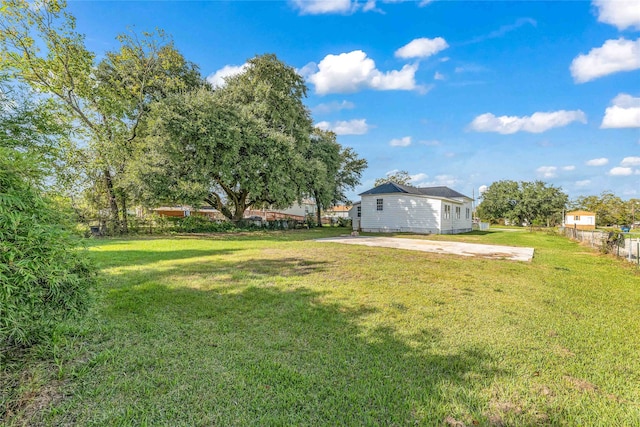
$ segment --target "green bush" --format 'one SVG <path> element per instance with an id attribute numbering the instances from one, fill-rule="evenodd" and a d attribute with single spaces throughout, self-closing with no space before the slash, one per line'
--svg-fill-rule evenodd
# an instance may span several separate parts
<path id="1" fill-rule="evenodd" d="M 80 314 L 86 310 L 90 299 L 90 288 L 94 285 L 96 278 L 95 272 L 78 246 L 78 240 L 66 223 L 64 216 L 51 201 L 43 197 L 31 178 L 37 174 L 38 166 L 16 151 L 0 148 L 0 353 L 11 346 L 29 346 L 48 337 L 59 322 Z"/>
<path id="2" fill-rule="evenodd" d="M 213 221 L 206 216 L 198 215 L 191 215 L 187 217 L 170 218 L 174 225 L 174 230 L 179 232 L 192 233 L 224 232 L 234 231 L 238 231 L 238 227 L 231 222 L 221 222 Z"/>

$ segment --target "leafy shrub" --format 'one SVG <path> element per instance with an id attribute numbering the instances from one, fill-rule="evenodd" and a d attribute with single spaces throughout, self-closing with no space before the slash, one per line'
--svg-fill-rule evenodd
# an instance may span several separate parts
<path id="1" fill-rule="evenodd" d="M 43 197 L 38 189 L 32 182 L 31 177 L 37 174 L 37 166 L 23 155 L 0 147 L 0 353 L 11 346 L 28 346 L 49 336 L 57 323 L 86 311 L 90 298 L 90 289 L 95 283 L 95 273 L 82 251 L 77 249 L 78 241 L 65 222 L 65 218 L 50 201 Z"/>
<path id="2" fill-rule="evenodd" d="M 239 230 L 232 222 L 221 222 L 213 221 L 207 217 L 200 215 L 191 215 L 187 217 L 169 218 L 174 224 L 174 230 L 179 232 L 192 233 L 222 232 L 235 231 Z"/>
<path id="3" fill-rule="evenodd" d="M 340 227 L 344 227 L 351 228 L 352 226 L 352 219 L 350 218 L 338 217 L 337 225 Z"/>
<path id="4" fill-rule="evenodd" d="M 608 233 L 607 238 L 602 241 L 602 245 L 600 249 L 601 253 L 614 253 L 618 247 L 624 247 L 624 234 L 619 231 L 615 230 Z"/>

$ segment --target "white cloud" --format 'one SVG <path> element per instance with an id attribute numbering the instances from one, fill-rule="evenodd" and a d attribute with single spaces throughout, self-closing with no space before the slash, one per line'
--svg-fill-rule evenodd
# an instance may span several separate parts
<path id="1" fill-rule="evenodd" d="M 397 57 L 406 59 L 409 58 L 425 58 L 433 55 L 449 47 L 446 41 L 441 37 L 437 37 L 433 39 L 425 38 L 418 38 L 413 40 L 406 45 L 396 50 L 395 55 Z"/>
<path id="2" fill-rule="evenodd" d="M 537 173 L 545 178 L 552 178 L 556 176 L 557 167 L 553 166 L 542 166 L 537 169 L 536 170 Z"/>
<path id="3" fill-rule="evenodd" d="M 349 0 L 291 0 L 291 2 L 295 8 L 299 10 L 301 15 L 332 14 L 346 14 L 351 13 L 356 10 L 357 4 Z"/>
<path id="4" fill-rule="evenodd" d="M 227 65 L 206 77 L 206 80 L 215 87 L 222 87 L 225 83 L 225 78 L 235 75 L 240 74 L 246 70 L 248 64 L 244 64 L 239 66 Z"/>
<path id="5" fill-rule="evenodd" d="M 463 182 L 452 175 L 448 175 L 444 174 L 435 176 L 432 180 L 428 180 L 429 176 L 423 173 L 419 173 L 415 175 L 410 175 L 411 181 L 410 181 L 412 186 L 419 187 L 444 186 L 454 187 Z"/>
<path id="6" fill-rule="evenodd" d="M 498 30 L 493 31 L 488 34 L 473 38 L 473 39 L 462 44 L 472 44 L 482 42 L 489 39 L 498 38 L 503 36 L 523 26 L 528 25 L 536 27 L 538 22 L 531 18 L 518 18 L 513 24 L 505 25 L 501 26 Z"/>
<path id="7" fill-rule="evenodd" d="M 585 55 L 580 55 L 574 59 L 570 67 L 570 70 L 575 82 L 582 83 L 590 81 L 616 72 L 636 70 L 640 67 L 640 39 L 633 41 L 620 38 L 616 40 L 607 40 L 601 47 L 591 49 L 589 53 Z"/>
<path id="8" fill-rule="evenodd" d="M 410 180 L 411 184 L 417 186 L 417 187 L 421 186 L 421 183 L 427 179 L 428 179 L 428 175 L 424 173 L 419 173 L 414 175 L 410 175 Z"/>
<path id="9" fill-rule="evenodd" d="M 589 179 L 585 180 L 576 181 L 575 184 L 578 187 L 585 187 L 590 185 L 591 184 L 591 180 L 587 180 Z"/>
<path id="10" fill-rule="evenodd" d="M 355 119 L 347 121 L 339 121 L 332 123 L 326 121 L 318 122 L 315 126 L 323 130 L 329 130 L 333 131 L 337 135 L 362 135 L 367 133 L 369 129 L 369 125 L 366 123 L 366 119 Z"/>
<path id="11" fill-rule="evenodd" d="M 411 141 L 412 139 L 409 135 L 405 137 L 399 138 L 395 138 L 390 141 L 390 146 L 399 147 L 405 147 L 411 145 Z"/>
<path id="12" fill-rule="evenodd" d="M 478 188 L 479 192 L 479 196 L 480 195 L 486 191 L 487 191 L 488 187 L 487 185 L 482 185 Z"/>
<path id="13" fill-rule="evenodd" d="M 458 179 L 452 175 L 448 175 L 444 174 L 445 175 L 439 175 L 435 176 L 435 178 L 432 182 L 426 183 L 426 185 L 439 186 L 443 185 L 444 186 L 454 187 L 460 183 L 462 181 Z"/>
<path id="14" fill-rule="evenodd" d="M 438 72 L 435 72 L 434 76 L 434 80 L 445 80 L 445 76 L 442 74 Z"/>
<path id="15" fill-rule="evenodd" d="M 620 164 L 623 166 L 640 166 L 640 157 L 625 157 L 621 162 Z"/>
<path id="16" fill-rule="evenodd" d="M 345 93 L 356 92 L 361 89 L 368 88 L 379 90 L 426 90 L 423 86 L 416 85 L 415 74 L 418 68 L 417 64 L 413 65 L 405 65 L 402 69 L 383 72 L 377 69 L 374 61 L 367 57 L 366 53 L 360 50 L 350 52 L 337 55 L 327 55 L 318 65 L 318 71 L 308 77 L 309 81 L 314 84 L 316 93 L 321 95 L 331 93 Z"/>
<path id="17" fill-rule="evenodd" d="M 633 97 L 627 94 L 621 93 L 616 96 L 611 102 L 612 106 L 607 108 L 600 128 L 636 128 L 640 127 L 640 97 Z"/>
<path id="18" fill-rule="evenodd" d="M 603 166 L 607 164 L 608 164 L 609 160 L 606 158 L 596 158 L 594 159 L 588 160 L 586 163 L 587 166 Z"/>
<path id="19" fill-rule="evenodd" d="M 339 111 L 346 109 L 353 109 L 355 106 L 355 104 L 349 101 L 344 100 L 341 102 L 334 101 L 329 103 L 322 103 L 310 109 L 312 112 L 318 114 L 326 114 Z"/>
<path id="20" fill-rule="evenodd" d="M 318 71 L 318 67 L 316 63 L 314 62 L 310 62 L 306 64 L 306 65 L 299 69 L 296 69 L 296 72 L 301 76 L 306 79 L 307 79 Z"/>
<path id="21" fill-rule="evenodd" d="M 562 170 L 567 171 L 571 171 L 575 170 L 575 166 L 573 165 L 569 165 L 562 167 Z"/>
<path id="22" fill-rule="evenodd" d="M 633 174 L 633 169 L 630 167 L 614 167 L 609 171 L 609 175 L 616 176 L 628 176 Z"/>
<path id="23" fill-rule="evenodd" d="M 634 27 L 640 30 L 640 0 L 619 0 L 615 1 L 611 0 L 594 0 L 593 4 L 599 9 L 598 17 L 598 21 L 616 26 L 619 30 L 623 30 L 629 27 Z"/>
<path id="24" fill-rule="evenodd" d="M 478 132 L 496 132 L 502 134 L 512 134 L 521 131 L 533 133 L 541 133 L 553 128 L 565 126 L 575 121 L 586 123 L 586 115 L 580 110 L 569 111 L 563 110 L 553 112 L 537 112 L 530 116 L 519 117 L 515 116 L 503 116 L 497 117 L 489 112 L 476 117 L 470 125 L 471 129 Z"/>

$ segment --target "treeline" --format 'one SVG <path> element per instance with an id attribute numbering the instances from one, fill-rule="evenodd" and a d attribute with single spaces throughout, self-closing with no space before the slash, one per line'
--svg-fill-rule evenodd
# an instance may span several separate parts
<path id="1" fill-rule="evenodd" d="M 127 213 L 133 205 L 152 206 L 163 203 L 213 206 L 231 220 L 240 220 L 245 209 L 265 206 L 286 207 L 307 197 L 315 199 L 320 210 L 347 200 L 345 193 L 357 185 L 367 163 L 352 150 L 337 143 L 335 134 L 314 128 L 309 110 L 303 103 L 307 89 L 301 76 L 274 55 L 257 56 L 248 60 L 244 73 L 227 78 L 222 87 L 212 87 L 201 75 L 197 65 L 185 58 L 164 32 L 120 34 L 117 38 L 120 48 L 99 56 L 87 49 L 83 36 L 75 30 L 75 18 L 65 11 L 65 2 L 47 1 L 34 8 L 25 0 L 7 0 L 2 3 L 0 30 L 0 66 L 6 94 L 19 91 L 57 124 L 48 130 L 51 147 L 46 167 L 53 175 L 46 181 L 50 189 L 69 197 L 77 214 L 87 217 L 106 214 L 120 232 L 128 232 Z"/>
<path id="2" fill-rule="evenodd" d="M 477 216 L 481 219 L 493 222 L 504 220 L 516 225 L 526 224 L 552 226 L 563 222 L 562 216 L 564 212 L 574 210 L 583 210 L 596 213 L 596 226 L 629 225 L 640 221 L 640 199 L 632 199 L 625 201 L 611 192 L 606 191 L 597 196 L 581 196 L 570 202 L 567 195 L 559 188 L 540 181 L 531 182 L 503 180 L 495 182 L 484 192 L 480 196 L 481 203 L 477 207 Z"/>
<path id="3" fill-rule="evenodd" d="M 636 222 L 640 222 L 640 199 L 636 198 L 632 198 L 625 201 L 608 190 L 597 196 L 583 196 L 579 197 L 569 205 L 571 210 L 585 210 L 596 214 L 596 226 L 630 225 Z"/>

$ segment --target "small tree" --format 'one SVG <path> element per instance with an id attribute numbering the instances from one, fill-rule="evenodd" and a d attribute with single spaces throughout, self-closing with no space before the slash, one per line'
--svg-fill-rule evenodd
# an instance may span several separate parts
<path id="1" fill-rule="evenodd" d="M 407 171 L 402 170 L 397 172 L 388 173 L 385 177 L 376 179 L 373 186 L 378 186 L 390 182 L 392 182 L 403 185 L 410 185 L 411 177 Z"/>
<path id="2" fill-rule="evenodd" d="M 352 148 L 343 148 L 336 140 L 336 135 L 332 132 L 315 129 L 313 133 L 307 159 L 308 170 L 307 175 L 307 190 L 313 197 L 316 203 L 317 225 L 321 226 L 322 211 L 331 206 L 348 201 L 346 192 L 353 189 L 360 181 L 361 174 L 367 166 L 367 160 L 359 158 Z"/>

